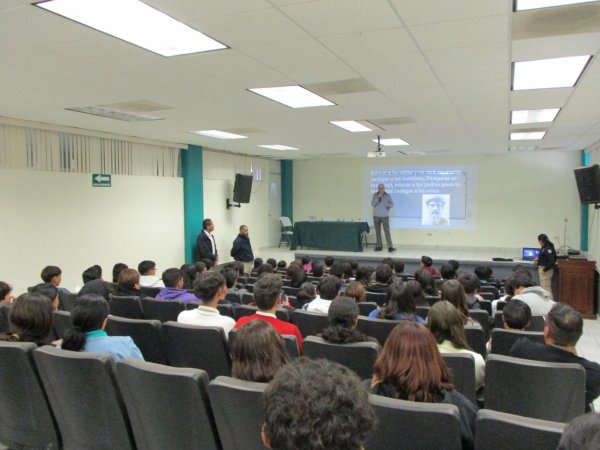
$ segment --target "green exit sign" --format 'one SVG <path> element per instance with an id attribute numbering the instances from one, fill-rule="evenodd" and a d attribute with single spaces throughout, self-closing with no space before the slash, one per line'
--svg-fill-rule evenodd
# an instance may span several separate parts
<path id="1" fill-rule="evenodd" d="M 111 187 L 111 174 L 92 174 L 92 183 L 93 187 Z"/>

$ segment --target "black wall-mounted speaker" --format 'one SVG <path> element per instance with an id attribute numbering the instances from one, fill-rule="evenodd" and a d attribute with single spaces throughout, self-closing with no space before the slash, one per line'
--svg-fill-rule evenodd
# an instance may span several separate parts
<path id="1" fill-rule="evenodd" d="M 233 201 L 239 203 L 249 203 L 250 201 L 253 177 L 252 175 L 244 175 L 238 173 L 235 177 L 234 192 L 233 197 Z"/>
<path id="2" fill-rule="evenodd" d="M 574 169 L 574 172 L 580 199 L 582 204 L 593 204 L 600 203 L 600 166 L 597 164 Z"/>

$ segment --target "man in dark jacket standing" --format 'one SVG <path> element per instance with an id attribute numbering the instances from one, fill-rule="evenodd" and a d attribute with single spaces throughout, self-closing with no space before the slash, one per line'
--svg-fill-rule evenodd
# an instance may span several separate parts
<path id="1" fill-rule="evenodd" d="M 239 261 L 243 263 L 245 273 L 249 274 L 252 268 L 254 257 L 248 233 L 248 227 L 245 225 L 241 225 L 239 229 L 239 234 L 234 241 L 230 254 L 234 259 L 235 261 Z"/>

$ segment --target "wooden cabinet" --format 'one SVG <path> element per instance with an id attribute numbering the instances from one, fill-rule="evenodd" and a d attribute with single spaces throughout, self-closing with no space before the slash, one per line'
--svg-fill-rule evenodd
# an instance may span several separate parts
<path id="1" fill-rule="evenodd" d="M 557 262 L 559 267 L 559 291 L 558 300 L 571 306 L 582 314 L 586 318 L 595 318 L 594 310 L 595 286 L 595 261 L 559 259 Z"/>

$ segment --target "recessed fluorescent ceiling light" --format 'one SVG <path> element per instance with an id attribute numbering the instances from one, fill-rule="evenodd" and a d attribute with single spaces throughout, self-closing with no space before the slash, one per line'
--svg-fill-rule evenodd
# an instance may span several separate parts
<path id="1" fill-rule="evenodd" d="M 351 132 L 368 132 L 373 130 L 357 121 L 330 121 L 331 124 L 339 127 Z"/>
<path id="2" fill-rule="evenodd" d="M 148 121 L 163 120 L 164 118 L 160 117 L 138 114 L 124 112 L 101 105 L 96 106 L 66 108 L 66 110 L 77 112 L 109 118 L 129 122 L 137 122 Z"/>
<path id="3" fill-rule="evenodd" d="M 513 90 L 537 89 L 567 87 L 574 86 L 591 57 L 589 54 L 582 56 L 578 56 L 540 60 L 519 62 L 514 62 Z"/>
<path id="4" fill-rule="evenodd" d="M 335 104 L 322 97 L 315 94 L 300 86 L 281 86 L 283 87 L 260 88 L 248 89 L 257 94 L 265 97 L 293 108 L 298 108 L 324 106 L 330 106 Z"/>
<path id="5" fill-rule="evenodd" d="M 36 3 L 35 5 L 90 27 L 164 56 L 171 56 L 194 53 L 227 48 L 226 46 L 159 11 L 137 0 L 52 0 Z"/>
<path id="6" fill-rule="evenodd" d="M 546 132 L 543 131 L 539 132 L 512 132 L 510 135 L 510 140 L 540 140 L 544 137 L 545 133 Z"/>
<path id="7" fill-rule="evenodd" d="M 227 140 L 238 139 L 244 139 L 248 137 L 244 136 L 226 132 L 217 130 L 201 130 L 199 131 L 190 131 L 190 133 L 221 139 Z"/>
<path id="8" fill-rule="evenodd" d="M 410 144 L 401 139 L 397 138 L 392 138 L 388 139 L 381 139 L 379 143 L 383 146 L 397 146 L 410 145 Z M 377 143 L 378 141 L 377 139 L 373 139 L 372 141 Z"/>
<path id="9" fill-rule="evenodd" d="M 569 5 L 581 3 L 589 3 L 598 0 L 517 0 L 516 3 L 515 11 L 521 11 L 533 9 L 552 7 L 559 6 Z"/>
<path id="10" fill-rule="evenodd" d="M 524 124 L 529 123 L 548 122 L 552 122 L 556 117 L 560 109 L 561 108 L 553 108 L 551 109 L 527 110 L 512 111 L 511 124 Z"/>
<path id="11" fill-rule="evenodd" d="M 276 144 L 274 145 L 257 145 L 260 147 L 274 150 L 285 151 L 291 151 L 300 150 L 297 148 L 295 148 L 283 145 Z"/>

